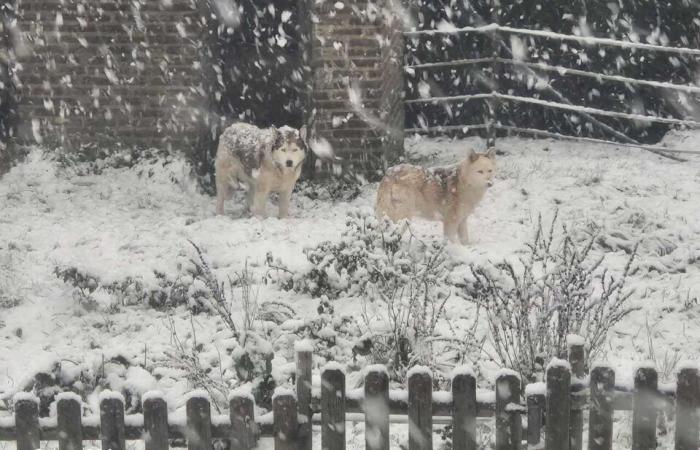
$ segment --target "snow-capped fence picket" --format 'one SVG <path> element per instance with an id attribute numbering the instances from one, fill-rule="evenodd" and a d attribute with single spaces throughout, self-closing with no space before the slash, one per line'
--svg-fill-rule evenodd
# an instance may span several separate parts
<path id="1" fill-rule="evenodd" d="M 367 450 L 389 450 L 390 445 L 389 388 L 389 376 L 384 366 L 370 366 L 367 370 L 365 378 L 364 395 L 365 407 L 365 441 Z"/>
<path id="2" fill-rule="evenodd" d="M 491 72 L 485 71 L 488 81 L 485 85 L 489 91 L 460 95 L 439 96 L 421 95 L 416 98 L 406 98 L 405 105 L 420 104 L 444 105 L 455 102 L 486 101 L 483 122 L 460 125 L 430 126 L 424 123 L 417 127 L 407 128 L 406 132 L 423 133 L 442 133 L 456 131 L 486 130 L 487 146 L 494 145 L 495 131 L 552 138 L 562 140 L 603 143 L 640 148 L 673 159 L 682 160 L 678 155 L 687 154 L 700 154 L 700 150 L 694 149 L 669 148 L 655 145 L 643 144 L 596 118 L 603 117 L 651 123 L 685 126 L 697 128 L 700 123 L 692 118 L 667 117 L 656 115 L 630 113 L 574 104 L 544 81 L 543 89 L 555 97 L 556 101 L 544 100 L 530 96 L 499 92 L 498 77 L 492 76 L 508 67 L 514 81 L 519 70 L 523 70 L 536 79 L 539 70 L 564 76 L 575 76 L 594 79 L 600 82 L 623 83 L 628 86 L 637 85 L 691 94 L 700 92 L 700 86 L 640 79 L 546 64 L 541 62 L 534 63 L 517 56 L 508 48 L 512 58 L 503 58 L 500 54 L 501 49 L 507 46 L 501 36 L 531 36 L 564 42 L 572 41 L 587 45 L 594 45 L 604 48 L 618 48 L 667 53 L 692 57 L 700 56 L 700 49 L 649 44 L 605 38 L 573 35 L 498 25 L 495 12 L 492 23 L 484 26 L 455 28 L 451 27 L 429 30 L 407 30 L 403 33 L 406 38 L 417 39 L 422 37 L 451 36 L 468 33 L 489 36 L 488 41 L 496 44 L 484 46 L 482 57 L 404 65 L 404 70 L 409 73 L 467 66 L 490 66 Z M 506 125 L 499 122 L 494 106 L 495 102 L 522 103 L 536 105 L 543 108 L 579 114 L 608 135 L 618 140 L 611 140 L 569 135 L 523 126 Z"/>
<path id="3" fill-rule="evenodd" d="M 149 392 L 141 398 L 143 414 L 125 415 L 124 399 L 120 394 L 107 391 L 99 396 L 100 416 L 82 416 L 82 399 L 72 392 L 57 395 L 55 417 L 39 418 L 38 399 L 28 392 L 14 396 L 14 418 L 0 420 L 0 440 L 16 440 L 18 450 L 35 450 L 44 441 L 58 441 L 59 450 L 81 450 L 85 441 L 101 440 L 103 449 L 124 450 L 129 440 L 144 440 L 146 450 L 167 450 L 171 439 L 186 440 L 188 450 L 210 450 L 214 439 L 228 440 L 231 450 L 251 450 L 260 437 L 274 438 L 275 450 L 301 450 L 311 443 L 311 423 L 319 425 L 323 450 L 344 450 L 346 446 L 346 422 L 365 421 L 365 441 L 367 450 L 388 450 L 390 422 L 407 424 L 409 450 L 432 450 L 434 425 L 451 423 L 453 450 L 476 450 L 480 444 L 477 440 L 477 419 L 495 421 L 495 449 L 515 450 L 526 445 L 553 450 L 573 450 L 583 447 L 583 427 L 575 423 L 577 417 L 588 418 L 587 449 L 592 450 L 612 450 L 613 411 L 632 411 L 632 448 L 636 450 L 657 448 L 656 417 L 663 411 L 675 410 L 675 450 L 700 449 L 700 378 L 698 365 L 681 365 L 675 388 L 658 384 L 658 374 L 653 367 L 645 364 L 636 370 L 633 386 L 616 385 L 615 372 L 609 367 L 595 366 L 587 379 L 584 375 L 583 342 L 570 339 L 568 361 L 554 359 L 547 368 L 544 382 L 524 385 L 516 372 L 503 370 L 496 374 L 494 391 L 477 390 L 476 375 L 467 367 L 456 368 L 452 376 L 451 391 L 433 391 L 432 371 L 424 367 L 413 368 L 407 375 L 407 390 L 390 390 L 388 371 L 381 365 L 366 368 L 364 389 L 346 390 L 346 375 L 338 363 L 330 363 L 321 369 L 321 385 L 312 387 L 313 350 L 305 345 L 297 346 L 297 391 L 278 387 L 273 395 L 272 412 L 255 418 L 253 398 L 249 392 L 235 391 L 229 396 L 229 416 L 214 416 L 207 392 L 195 391 L 186 396 L 184 417 L 168 413 L 168 405 L 160 392 Z"/>
<path id="4" fill-rule="evenodd" d="M 321 397 L 322 423 L 322 448 L 325 450 L 344 450 L 346 437 L 345 430 L 345 375 L 342 369 L 335 364 L 331 366 L 327 365 L 322 372 L 321 381 L 321 387 L 322 393 Z"/>
<path id="5" fill-rule="evenodd" d="M 546 373 L 546 404 L 545 437 L 545 447 L 548 449 L 565 449 L 569 447 L 570 429 L 571 368 L 568 362 L 560 360 L 553 360 L 547 368 Z M 571 435 L 571 440 L 577 439 L 575 435 Z"/>
<path id="6" fill-rule="evenodd" d="M 613 418 L 614 408 L 613 401 L 615 381 L 615 373 L 610 367 L 596 367 L 591 371 L 590 378 L 590 405 L 591 403 L 589 418 L 589 450 L 597 450 L 610 449 L 612 445 Z"/>

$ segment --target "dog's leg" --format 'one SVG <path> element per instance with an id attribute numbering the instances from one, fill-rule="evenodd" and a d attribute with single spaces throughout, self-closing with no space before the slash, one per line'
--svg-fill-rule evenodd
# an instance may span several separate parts
<path id="1" fill-rule="evenodd" d="M 216 212 L 217 215 L 224 215 L 224 204 L 229 194 L 230 186 L 226 181 L 217 177 L 216 184 L 217 195 Z"/>
<path id="2" fill-rule="evenodd" d="M 253 206 L 252 210 L 253 214 L 264 218 L 266 216 L 265 212 L 266 204 L 269 194 L 269 188 L 266 186 L 259 186 L 254 190 L 253 197 Z"/>
<path id="3" fill-rule="evenodd" d="M 278 218 L 285 218 L 288 216 L 289 208 L 292 192 L 292 188 L 279 192 L 279 207 Z"/>
<path id="4" fill-rule="evenodd" d="M 459 224 L 455 218 L 450 216 L 446 216 L 443 222 L 443 231 L 445 236 L 450 242 L 454 243 L 458 243 L 458 230 Z"/>
<path id="5" fill-rule="evenodd" d="M 467 223 L 467 218 L 465 217 L 459 224 L 458 230 L 458 234 L 460 242 L 463 245 L 468 245 L 469 241 Z"/>
<path id="6" fill-rule="evenodd" d="M 247 186 L 246 197 L 246 206 L 249 212 L 253 213 L 254 206 L 255 192 L 255 188 L 253 184 L 248 184 Z"/>

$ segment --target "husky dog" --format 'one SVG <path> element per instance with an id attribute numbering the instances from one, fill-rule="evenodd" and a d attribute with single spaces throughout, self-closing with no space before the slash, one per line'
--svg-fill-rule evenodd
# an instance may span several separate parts
<path id="1" fill-rule="evenodd" d="M 278 129 L 274 127 L 262 129 L 250 124 L 236 123 L 226 129 L 220 137 L 215 164 L 217 192 L 216 214 L 224 214 L 224 202 L 231 197 L 233 185 L 238 182 L 246 184 L 248 188 L 248 207 L 253 214 L 264 217 L 266 202 L 271 191 L 279 193 L 279 218 L 287 217 L 292 190 L 301 173 L 303 162 L 306 156 L 306 126 L 299 130 L 285 126 Z"/>
<path id="2" fill-rule="evenodd" d="M 415 165 L 403 164 L 390 168 L 381 182 L 377 194 L 376 212 L 379 217 L 386 216 L 393 221 L 414 217 L 420 217 L 431 220 L 442 221 L 445 236 L 452 242 L 459 242 L 465 246 L 468 242 L 467 218 L 482 199 L 488 187 L 492 186 L 495 169 L 495 149 L 491 148 L 486 154 L 478 154 L 471 151 L 466 159 L 454 165 L 427 169 Z"/>

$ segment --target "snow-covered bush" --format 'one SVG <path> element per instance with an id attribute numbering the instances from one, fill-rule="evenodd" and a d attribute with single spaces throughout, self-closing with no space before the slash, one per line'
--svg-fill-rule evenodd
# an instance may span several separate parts
<path id="1" fill-rule="evenodd" d="M 333 306 L 327 301 L 342 298 L 359 298 L 364 306 L 358 321 L 365 334 L 353 353 L 369 357 L 376 363 L 390 364 L 395 379 L 403 379 L 407 367 L 417 364 L 433 365 L 436 356 L 429 339 L 435 337 L 437 323 L 444 318 L 444 306 L 452 289 L 447 279 L 452 264 L 446 253 L 443 241 L 424 242 L 414 236 L 407 222 L 397 224 L 379 220 L 370 211 L 356 211 L 349 213 L 344 231 L 338 242 L 326 241 L 304 251 L 312 268 L 300 273 L 293 273 L 279 263 L 274 263 L 268 258 L 274 280 L 282 287 L 322 298 L 321 311 Z"/>
<path id="2" fill-rule="evenodd" d="M 341 201 L 348 202 L 357 198 L 361 193 L 361 181 L 349 180 L 337 177 L 333 177 L 322 182 L 317 182 L 306 180 L 300 180 L 295 187 L 295 191 L 304 196 L 312 200 L 335 201 Z"/>
<path id="3" fill-rule="evenodd" d="M 39 400 L 39 417 L 56 416 L 56 399 L 61 392 L 73 392 L 82 398 L 87 414 L 99 414 L 97 398 L 102 390 L 112 390 L 124 395 L 126 414 L 133 414 L 142 412 L 141 396 L 156 385 L 156 378 L 138 362 L 117 353 L 109 357 L 103 356 L 101 360 L 81 361 L 80 362 L 57 358 L 40 365 L 32 375 L 20 380 L 13 390 L 9 390 L 1 397 L 10 409 L 13 405 L 9 401 L 14 393 L 25 392 L 35 395 Z"/>
<path id="4" fill-rule="evenodd" d="M 84 143 L 77 149 L 68 150 L 61 148 L 57 149 L 50 154 L 51 159 L 55 159 L 61 168 L 70 168 L 77 175 L 81 176 L 94 174 L 99 175 L 107 169 L 129 168 L 141 171 L 145 167 L 157 165 L 166 166 L 174 161 L 174 157 L 169 151 L 160 149 L 146 149 L 111 147 L 107 147 L 94 143 Z"/>
<path id="5" fill-rule="evenodd" d="M 196 269 L 195 283 L 203 286 L 199 289 L 205 293 L 202 300 L 206 308 L 221 318 L 231 335 L 232 345 L 226 350 L 232 361 L 232 369 L 236 372 L 237 383 L 252 383 L 256 404 L 266 407 L 271 406 L 271 396 L 276 386 L 272 374 L 272 361 L 275 355 L 265 330 L 258 325 L 263 321 L 272 322 L 278 325 L 295 317 L 296 313 L 290 306 L 279 302 L 259 302 L 253 287 L 252 276 L 246 268 L 232 279 L 228 278 L 227 283 L 220 282 L 209 266 L 202 250 L 195 244 L 191 242 L 197 256 L 192 262 Z M 180 365 L 189 366 L 195 386 L 210 390 L 217 387 L 207 372 L 202 370 L 199 365 L 196 345 L 189 349 L 181 345 L 176 344 L 175 353 L 171 354 L 171 359 Z"/>
<path id="6" fill-rule="evenodd" d="M 108 297 L 108 308 L 113 309 L 123 306 L 146 304 L 154 308 L 161 309 L 170 308 L 181 305 L 187 305 L 190 310 L 195 313 L 200 312 L 204 309 L 204 298 L 206 294 L 194 284 L 194 280 L 200 275 L 196 266 L 183 268 L 183 273 L 172 279 L 161 273 L 155 271 L 156 286 L 147 286 L 142 279 L 130 276 L 111 282 L 104 282 L 98 276 L 87 271 L 73 266 L 55 266 L 54 273 L 58 278 L 74 287 L 73 296 L 76 301 L 88 311 L 100 308 L 101 303 L 97 298 L 104 296 Z"/>
<path id="7" fill-rule="evenodd" d="M 293 273 L 279 263 L 272 263 L 272 258 L 268 257 L 268 263 L 272 269 L 268 277 L 285 289 L 290 289 L 316 297 L 327 297 L 332 300 L 341 297 L 363 297 L 372 300 L 391 297 L 419 274 L 425 274 L 428 284 L 437 284 L 447 276 L 447 261 L 443 242 L 423 243 L 414 236 L 406 222 L 397 224 L 377 219 L 370 211 L 354 211 L 347 214 L 346 227 L 339 241 L 326 241 L 303 251 L 312 268 L 302 273 Z"/>
<path id="8" fill-rule="evenodd" d="M 470 276 L 460 287 L 459 295 L 476 304 L 486 315 L 495 358 L 504 366 L 515 369 L 530 380 L 543 371 L 542 364 L 554 357 L 564 357 L 567 349 L 566 339 L 570 333 L 584 336 L 586 353 L 591 361 L 601 351 L 609 330 L 634 309 L 627 303 L 633 292 L 625 286 L 636 252 L 636 246 L 632 251 L 622 272 L 615 277 L 603 265 L 604 255 L 596 257 L 592 251 L 597 235 L 593 235 L 583 241 L 577 241 L 564 225 L 560 233 L 556 233 L 556 214 L 548 231 L 544 230 L 540 218 L 533 241 L 528 244 L 524 255 L 517 262 L 505 261 L 495 264 L 470 266 Z"/>

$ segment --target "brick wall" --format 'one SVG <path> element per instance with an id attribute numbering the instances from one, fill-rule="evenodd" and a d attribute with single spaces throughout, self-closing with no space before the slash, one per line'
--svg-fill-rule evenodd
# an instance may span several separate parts
<path id="1" fill-rule="evenodd" d="M 193 0 L 17 0 L 18 24 L 30 49 L 29 56 L 19 60 L 16 73 L 17 97 L 20 124 L 18 135 L 22 141 L 59 144 L 72 149 L 84 143 L 115 141 L 128 145 L 188 147 L 195 144 L 198 138 L 204 102 L 200 62 L 201 43 L 199 11 Z"/>
<path id="2" fill-rule="evenodd" d="M 205 69 L 218 59 L 206 47 L 211 44 L 203 37 L 201 14 L 210 15 L 203 0 L 15 0 L 20 28 L 30 49 L 29 56 L 20 59 L 15 78 L 20 124 L 19 135 L 22 140 L 75 147 L 81 144 L 105 141 L 153 146 L 196 147 L 209 120 L 207 94 L 203 86 Z M 311 17 L 310 30 L 299 24 L 301 40 L 311 34 L 311 105 L 316 111 L 314 126 L 316 135 L 327 139 L 345 162 L 345 168 L 376 173 L 399 156 L 403 148 L 403 41 L 400 24 L 394 17 L 388 0 L 320 2 L 300 1 L 299 16 Z M 208 162 L 203 160 L 200 165 L 205 170 Z M 252 61 L 241 61 L 244 67 Z"/>
<path id="3" fill-rule="evenodd" d="M 312 8 L 312 50 L 313 80 L 312 104 L 316 111 L 314 125 L 315 135 L 329 140 L 337 155 L 345 160 L 344 169 L 356 170 L 375 175 L 403 152 L 403 75 L 402 71 L 403 43 L 400 23 L 394 16 L 388 4 L 362 1 L 346 2 L 327 1 L 321 3 L 315 2 Z"/>

